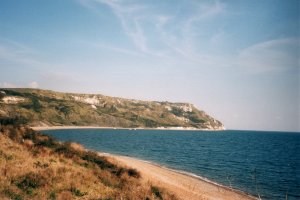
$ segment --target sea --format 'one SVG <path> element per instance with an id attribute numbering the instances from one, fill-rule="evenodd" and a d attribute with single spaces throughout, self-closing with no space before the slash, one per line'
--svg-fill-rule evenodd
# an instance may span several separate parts
<path id="1" fill-rule="evenodd" d="M 114 154 L 128 156 L 151 162 L 198 177 L 205 178 L 217 183 L 236 189 L 243 191 L 257 197 L 268 200 L 287 199 L 293 200 L 300 199 L 300 133 L 282 132 L 244 131 L 235 130 L 217 131 L 207 131 L 141 130 L 89 129 L 70 129 L 66 130 L 53 130 L 41 131 L 44 133 L 52 136 L 61 141 L 68 141 L 77 142 L 92 150 Z"/>

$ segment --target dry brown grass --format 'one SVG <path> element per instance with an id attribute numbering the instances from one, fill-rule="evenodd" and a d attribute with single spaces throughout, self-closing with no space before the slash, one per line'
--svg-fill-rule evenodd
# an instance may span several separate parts
<path id="1" fill-rule="evenodd" d="M 93 152 L 87 151 L 79 144 L 71 143 L 59 143 L 47 136 L 38 133 L 28 128 L 24 127 L 0 126 L 0 199 L 104 199 L 130 199 L 134 200 L 145 199 L 176 199 L 174 196 L 163 190 L 154 186 L 150 183 L 145 183 L 141 181 L 139 172 L 133 169 L 126 168 Z"/>

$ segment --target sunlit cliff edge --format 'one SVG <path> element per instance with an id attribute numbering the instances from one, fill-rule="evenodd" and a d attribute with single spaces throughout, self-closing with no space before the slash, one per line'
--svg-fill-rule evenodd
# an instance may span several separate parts
<path id="1" fill-rule="evenodd" d="M 223 130 L 225 129 L 222 123 L 207 114 L 203 111 L 197 109 L 193 104 L 187 103 L 178 103 L 151 101 L 145 101 L 106 96 L 99 94 L 88 94 L 64 93 L 47 90 L 36 89 L 18 88 L 13 89 L 2 88 L 0 91 L 0 118 L 16 118 L 31 126 L 47 127 L 50 126 L 86 126 L 107 127 L 130 128 L 150 128 L 188 130 L 186 129 L 195 130 L 199 129 L 204 130 Z"/>

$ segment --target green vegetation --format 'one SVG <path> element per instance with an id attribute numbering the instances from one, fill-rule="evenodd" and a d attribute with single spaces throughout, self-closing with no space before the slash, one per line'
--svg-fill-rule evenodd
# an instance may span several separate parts
<path id="1" fill-rule="evenodd" d="M 202 129 L 218 129 L 222 128 L 222 124 L 208 115 L 204 112 L 197 109 L 192 104 L 149 101 L 142 101 L 134 100 L 90 94 L 83 94 L 61 93 L 47 90 L 31 89 L 3 89 L 0 89 L 0 120 L 2 124 L 11 123 L 6 121 L 12 118 L 15 124 L 28 124 L 32 126 L 49 126 L 58 125 L 81 126 L 95 126 L 114 127 L 135 128 L 139 127 L 144 128 L 171 127 L 190 127 Z"/>
<path id="2" fill-rule="evenodd" d="M 158 198 L 161 200 L 163 199 L 161 195 L 161 192 L 158 190 L 160 189 L 154 186 L 151 187 L 151 192 Z"/>
<path id="3" fill-rule="evenodd" d="M 18 178 L 17 180 L 13 181 L 17 187 L 24 191 L 28 194 L 31 195 L 33 194 L 33 190 L 43 186 L 46 184 L 46 178 L 37 173 L 30 172 Z"/>
<path id="4" fill-rule="evenodd" d="M 73 195 L 80 197 L 84 196 L 84 195 L 88 193 L 84 193 L 82 192 L 78 189 L 74 187 L 70 187 L 72 188 L 70 190 Z"/>

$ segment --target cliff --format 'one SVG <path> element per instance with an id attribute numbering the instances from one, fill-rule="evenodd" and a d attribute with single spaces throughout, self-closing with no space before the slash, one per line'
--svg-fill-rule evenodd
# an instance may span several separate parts
<path id="1" fill-rule="evenodd" d="M 135 128 L 187 128 L 196 129 L 221 130 L 225 129 L 222 123 L 208 115 L 203 111 L 197 109 L 194 105 L 187 103 L 178 103 L 151 101 L 144 101 L 105 96 L 98 94 L 86 94 L 66 93 L 56 92 L 48 90 L 19 88 L 17 89 L 8 89 L 2 88 L 0 91 L 0 117 L 2 120 L 15 118 L 31 126 L 58 126 L 62 125 L 71 126 L 93 126 L 112 127 Z"/>

